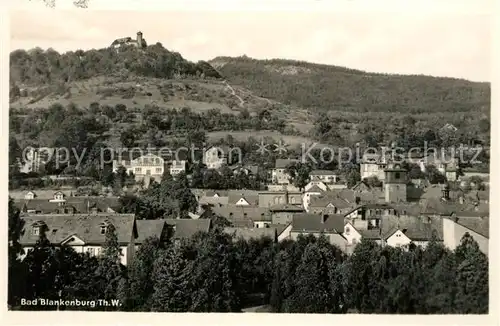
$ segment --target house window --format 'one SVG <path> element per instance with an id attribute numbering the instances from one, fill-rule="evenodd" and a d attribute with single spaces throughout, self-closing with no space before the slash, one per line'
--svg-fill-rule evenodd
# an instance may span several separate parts
<path id="1" fill-rule="evenodd" d="M 156 168 L 156 173 L 162 173 L 162 168 Z"/>
<path id="2" fill-rule="evenodd" d="M 40 235 L 40 227 L 38 226 L 34 226 L 32 230 L 32 234 L 35 235 Z"/>
<path id="3" fill-rule="evenodd" d="M 290 198 L 290 203 L 293 204 L 295 204 L 295 198 L 293 197 Z"/>
<path id="4" fill-rule="evenodd" d="M 348 235 L 350 234 L 350 229 L 351 228 L 347 227 L 345 229 L 345 234 Z"/>
<path id="5" fill-rule="evenodd" d="M 401 176 L 399 172 L 396 172 L 395 175 L 395 179 L 400 179 Z"/>
<path id="6" fill-rule="evenodd" d="M 91 256 L 95 256 L 95 248 L 87 248 L 87 253 L 91 254 L 89 255 Z"/>
<path id="7" fill-rule="evenodd" d="M 352 244 L 356 244 L 357 243 L 357 239 L 355 238 L 352 239 Z"/>
<path id="8" fill-rule="evenodd" d="M 101 254 L 101 247 L 99 247 L 96 249 L 97 255 L 98 256 L 102 255 Z"/>
<path id="9" fill-rule="evenodd" d="M 135 168 L 135 173 L 141 173 L 142 172 L 142 168 L 138 167 Z"/>
<path id="10" fill-rule="evenodd" d="M 100 233 L 104 235 L 105 233 L 106 235 L 107 227 L 103 225 L 104 226 L 100 226 Z"/>
<path id="11" fill-rule="evenodd" d="M 247 218 L 247 213 L 244 213 L 244 218 Z"/>

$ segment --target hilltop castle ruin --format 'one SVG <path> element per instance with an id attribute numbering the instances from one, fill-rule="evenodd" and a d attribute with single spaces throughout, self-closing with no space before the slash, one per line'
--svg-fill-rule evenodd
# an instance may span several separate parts
<path id="1" fill-rule="evenodd" d="M 117 48 L 128 45 L 133 45 L 139 48 L 144 48 L 148 45 L 143 37 L 143 36 L 142 32 L 138 31 L 137 34 L 136 39 L 132 39 L 132 37 L 126 37 L 114 40 L 110 46 L 110 47 Z"/>

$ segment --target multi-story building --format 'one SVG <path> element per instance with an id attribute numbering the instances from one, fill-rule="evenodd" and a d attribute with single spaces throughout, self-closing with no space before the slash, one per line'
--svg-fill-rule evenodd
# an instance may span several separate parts
<path id="1" fill-rule="evenodd" d="M 173 160 L 170 165 L 170 167 L 169 171 L 172 176 L 175 176 L 181 173 L 185 173 L 186 171 L 186 161 L 182 160 L 176 161 L 178 160 Z"/>
<path id="2" fill-rule="evenodd" d="M 149 153 L 130 160 L 113 160 L 113 172 L 116 172 L 121 165 L 126 169 L 128 173 L 132 172 L 134 175 L 136 180 L 138 181 L 146 179 L 152 179 L 157 181 L 161 181 L 162 176 L 165 170 L 165 160 L 160 157 L 150 153 Z"/>
<path id="3" fill-rule="evenodd" d="M 102 254 L 106 239 L 106 234 L 109 226 L 113 224 L 116 234 L 118 243 L 120 247 L 121 255 L 120 260 L 123 265 L 127 265 L 133 259 L 135 252 L 135 241 L 138 236 L 135 217 L 134 214 L 100 214 L 78 215 L 69 214 L 43 215 L 23 215 L 24 224 L 23 231 L 19 242 L 25 251 L 23 257 L 34 247 L 39 239 L 41 234 L 44 233 L 47 239 L 55 246 L 69 246 L 79 253 L 88 253 L 92 256 L 98 256 Z"/>
<path id="4" fill-rule="evenodd" d="M 384 171 L 387 166 L 388 160 L 386 154 L 370 153 L 365 153 L 360 164 L 360 174 L 362 179 L 373 177 L 377 177 L 379 181 L 383 181 L 385 177 Z"/>
<path id="5" fill-rule="evenodd" d="M 311 181 L 320 181 L 326 184 L 338 183 L 339 179 L 338 175 L 333 171 L 327 170 L 312 170 L 309 175 Z"/>
<path id="6" fill-rule="evenodd" d="M 273 184 L 290 184 L 290 176 L 286 171 L 289 166 L 296 163 L 298 163 L 301 161 L 294 159 L 277 159 L 275 163 L 275 167 L 272 169 L 271 174 L 271 180 Z"/>
<path id="7" fill-rule="evenodd" d="M 205 164 L 208 169 L 220 169 L 224 165 L 230 165 L 234 163 L 241 163 L 242 155 L 240 148 L 233 148 L 226 146 L 212 146 L 205 151 L 203 157 L 203 164 Z"/>

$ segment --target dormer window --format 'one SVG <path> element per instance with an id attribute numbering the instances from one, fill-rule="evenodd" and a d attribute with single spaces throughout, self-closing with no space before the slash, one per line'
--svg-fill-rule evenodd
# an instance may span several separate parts
<path id="1" fill-rule="evenodd" d="M 33 226 L 32 233 L 34 235 L 38 235 L 36 236 L 40 235 L 40 226 L 36 225 L 37 226 Z"/>
<path id="2" fill-rule="evenodd" d="M 105 235 L 107 232 L 109 224 L 109 222 L 103 222 L 102 224 L 101 222 L 100 229 L 100 233 L 101 235 Z"/>
<path id="3" fill-rule="evenodd" d="M 42 232 L 42 228 L 45 227 L 45 223 L 41 221 L 38 221 L 33 224 L 32 230 L 32 234 L 36 236 L 39 236 Z"/>

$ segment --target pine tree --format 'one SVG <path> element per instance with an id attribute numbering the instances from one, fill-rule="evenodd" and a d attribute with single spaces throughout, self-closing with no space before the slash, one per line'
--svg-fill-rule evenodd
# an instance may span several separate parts
<path id="1" fill-rule="evenodd" d="M 123 276 L 124 278 L 123 268 L 120 262 L 120 258 L 121 254 L 116 232 L 115 228 L 112 224 L 108 224 L 105 237 L 105 243 L 103 249 L 103 254 L 99 261 L 98 267 L 95 272 L 97 284 L 100 292 L 100 298 L 107 300 L 114 300 L 117 298 L 118 286 Z M 112 307 L 105 307 L 105 310 L 115 309 Z"/>
<path id="2" fill-rule="evenodd" d="M 20 261 L 19 256 L 23 251 L 23 250 L 19 242 L 23 225 L 23 221 L 20 217 L 20 212 L 15 206 L 12 198 L 9 198 L 8 207 L 8 261 L 8 302 L 9 306 L 14 306 L 19 304 L 21 298 L 26 297 L 25 288 L 26 283 L 24 279 L 26 272 L 25 265 Z"/>
<path id="3" fill-rule="evenodd" d="M 488 259 L 486 255 L 480 251 L 477 243 L 470 236 L 466 235 L 462 238 L 460 245 L 456 248 L 455 252 L 458 262 L 456 278 L 457 291 L 455 303 L 456 307 L 456 312 L 464 314 L 483 314 L 488 313 L 489 307 L 488 267 Z"/>
<path id="4" fill-rule="evenodd" d="M 241 310 L 238 279 L 237 272 L 238 265 L 234 255 L 233 245 L 231 236 L 215 231 L 208 233 L 201 233 L 194 237 L 193 241 L 198 250 L 195 257 L 192 262 L 192 269 L 190 275 L 190 284 L 193 286 L 192 291 L 190 311 L 197 312 L 235 312 Z"/>
<path id="5" fill-rule="evenodd" d="M 374 311 L 376 307 L 375 304 L 379 305 L 379 301 L 374 303 L 372 297 L 377 292 L 373 290 L 374 282 L 378 282 L 374 275 L 374 270 L 377 266 L 373 264 L 381 259 L 379 257 L 380 247 L 372 241 L 364 240 L 356 246 L 353 253 L 349 259 L 347 268 L 348 272 L 346 276 L 347 292 L 350 293 L 348 300 L 348 304 L 351 309 L 355 309 L 362 313 L 368 312 L 369 313 Z"/>
<path id="6" fill-rule="evenodd" d="M 323 256 L 317 243 L 310 243 L 305 249 L 303 256 L 295 274 L 296 280 L 296 285 L 295 290 L 289 301 L 287 308 L 288 312 L 309 313 L 328 313 L 333 311 L 335 302 L 330 288 L 329 267 L 333 260 L 331 256 Z"/>
<path id="7" fill-rule="evenodd" d="M 159 256 L 155 262 L 153 274 L 154 290 L 151 300 L 152 311 L 163 312 L 184 312 L 188 311 L 192 300 L 191 296 L 192 290 L 189 280 L 189 276 L 190 272 L 189 267 L 190 262 L 182 256 L 181 251 L 173 248 L 166 248 Z M 202 291 L 206 289 L 198 289 Z"/>
<path id="8" fill-rule="evenodd" d="M 153 236 L 152 238 L 146 239 L 137 252 L 133 260 L 128 268 L 128 278 L 129 294 L 128 301 L 126 305 L 126 310 L 137 311 L 147 311 L 150 307 L 150 298 L 154 290 L 154 284 L 151 280 L 153 279 L 153 267 L 161 248 L 161 244 L 159 239 Z"/>

